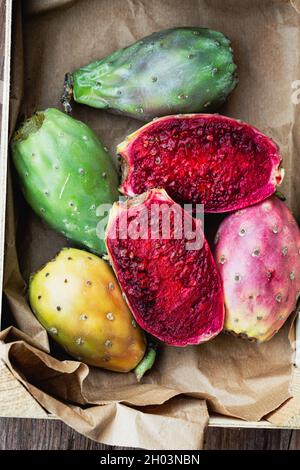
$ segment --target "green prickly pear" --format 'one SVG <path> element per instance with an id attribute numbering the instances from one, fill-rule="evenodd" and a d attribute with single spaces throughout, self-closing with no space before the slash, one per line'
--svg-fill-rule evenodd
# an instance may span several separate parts
<path id="1" fill-rule="evenodd" d="M 99 239 L 96 232 L 97 225 L 101 218 L 97 213 L 97 207 L 105 203 L 110 204 L 118 199 L 118 175 L 109 155 L 92 130 L 85 124 L 76 120 L 56 109 L 52 108 L 38 112 L 29 119 L 16 131 L 11 144 L 13 160 L 19 175 L 25 198 L 36 213 L 40 216 L 52 227 L 67 237 L 97 253 L 106 253 L 104 241 Z"/>
<path id="2" fill-rule="evenodd" d="M 125 48 L 121 49 L 106 57 L 66 75 L 65 88 L 62 100 L 66 109 L 70 110 L 70 100 L 72 96 L 76 102 L 102 109 L 106 109 L 142 120 L 150 120 L 154 117 L 178 113 L 187 113 L 214 110 L 224 102 L 237 83 L 236 69 L 229 40 L 220 32 L 198 27 L 180 27 L 154 33 Z"/>
<path id="3" fill-rule="evenodd" d="M 119 286 L 109 265 L 98 257 L 85 251 L 72 248 L 65 248 L 52 261 L 48 263 L 39 271 L 31 277 L 29 288 L 29 300 L 33 311 L 40 322 L 47 330 L 51 337 L 65 349 L 73 357 L 88 364 L 119 372 L 128 372 L 137 366 L 143 358 L 146 347 L 145 339 L 142 331 L 135 322 L 123 297 Z"/>

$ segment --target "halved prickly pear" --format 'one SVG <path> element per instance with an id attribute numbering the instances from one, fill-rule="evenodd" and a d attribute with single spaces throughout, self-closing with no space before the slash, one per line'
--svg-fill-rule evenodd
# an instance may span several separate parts
<path id="1" fill-rule="evenodd" d="M 229 215 L 221 224 L 215 239 L 215 257 L 222 279 L 224 291 L 226 311 L 224 328 L 236 334 L 261 341 L 267 341 L 279 330 L 296 306 L 297 300 L 300 294 L 300 232 L 296 222 L 286 205 L 276 197 L 272 197 L 263 202 Z"/>
<path id="2" fill-rule="evenodd" d="M 173 199 L 180 203 L 203 203 L 205 212 L 225 212 L 245 207 L 261 201 L 275 192 L 276 186 L 282 182 L 283 170 L 279 169 L 281 159 L 276 144 L 258 130 L 248 124 L 221 115 L 195 114 L 185 115 L 169 116 L 155 120 L 135 132 L 118 146 L 118 153 L 122 156 L 123 180 L 120 190 L 126 195 L 133 196 L 155 187 L 163 187 Z"/>
<path id="3" fill-rule="evenodd" d="M 76 120 L 56 109 L 51 108 L 44 111 L 39 111 L 26 121 L 16 132 L 11 144 L 13 160 L 18 173 L 25 198 L 35 212 L 52 227 L 67 237 L 97 253 L 102 253 L 105 249 L 104 241 L 98 238 L 96 230 L 98 222 L 102 221 L 102 216 L 96 212 L 100 204 L 111 204 L 118 199 L 118 175 L 110 156 L 92 130 L 85 124 Z"/>
<path id="4" fill-rule="evenodd" d="M 131 310 L 138 324 L 149 333 L 169 345 L 182 346 L 204 342 L 214 337 L 222 330 L 224 317 L 224 304 L 220 278 L 208 245 L 204 237 L 199 220 L 194 219 L 169 197 L 164 190 L 155 189 L 142 195 L 124 202 L 115 203 L 110 213 L 106 236 L 107 249 L 113 267 Z"/>
<path id="5" fill-rule="evenodd" d="M 65 248 L 50 262 L 45 265 L 42 269 L 32 276 L 29 287 L 29 298 L 31 306 L 37 318 L 56 342 L 60 344 L 71 356 L 90 365 L 96 366 L 120 372 L 127 372 L 134 368 L 143 358 L 146 346 L 144 335 L 133 318 L 123 297 L 119 286 L 111 269 L 106 262 L 94 255 L 81 250 L 70 248 Z"/>
<path id="6" fill-rule="evenodd" d="M 180 27 L 156 32 L 102 59 L 80 68 L 72 73 L 66 75 L 65 90 L 62 100 L 66 109 L 70 111 L 70 100 L 72 96 L 76 102 L 102 109 L 106 109 L 146 121 L 158 116 L 181 112 L 200 112 L 204 110 L 215 110 L 224 102 L 237 83 L 236 66 L 233 60 L 233 53 L 229 40 L 220 32 L 198 27 Z"/>

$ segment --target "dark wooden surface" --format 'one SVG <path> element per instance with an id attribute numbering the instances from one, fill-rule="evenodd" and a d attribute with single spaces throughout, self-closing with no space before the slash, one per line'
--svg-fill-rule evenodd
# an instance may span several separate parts
<path id="1" fill-rule="evenodd" d="M 52 420 L 40 420 L 0 418 L 0 450 L 9 449 L 81 449 L 94 449 L 98 450 L 105 449 L 112 449 L 112 447 L 102 445 L 88 439 L 77 433 L 60 421 Z M 281 430 L 213 428 L 209 428 L 206 433 L 205 440 L 205 449 L 267 449 L 269 450 L 300 449 L 300 431 Z M 4 20 L 5 0 L 0 0 L 0 81 L 3 75 Z M 1 103 L 0 105 L 0 124 L 1 122 Z"/>
<path id="2" fill-rule="evenodd" d="M 4 23 L 5 7 L 4 2 L 5 4 L 5 0 L 0 0 L 0 81 L 2 81 L 3 77 L 4 56 L 4 32 L 5 34 L 4 27 Z M 1 97 L 2 91 L 2 85 L 0 82 L 0 133 L 1 131 L 1 126 L 2 106 L 2 95 Z M 0 137 L 1 139 L 1 134 Z"/>
<path id="3" fill-rule="evenodd" d="M 2 418 L 0 421 L 0 450 L 7 449 L 31 449 L 35 450 L 44 449 L 59 450 L 76 449 L 80 450 L 91 449 L 99 450 L 108 449 L 113 449 L 113 447 L 102 445 L 90 440 L 75 432 L 60 421 L 48 420 L 12 419 L 6 419 Z M 261 449 L 274 450 L 300 449 L 300 432 L 285 430 L 243 429 L 236 428 L 234 429 L 208 428 L 205 438 L 205 449 L 250 450 L 263 450 Z M 119 447 L 115 449 L 125 449 Z"/>

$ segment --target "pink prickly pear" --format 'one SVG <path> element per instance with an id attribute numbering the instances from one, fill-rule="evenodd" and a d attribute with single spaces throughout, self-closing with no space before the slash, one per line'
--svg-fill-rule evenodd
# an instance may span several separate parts
<path id="1" fill-rule="evenodd" d="M 294 311 L 300 292 L 300 232 L 296 222 L 286 205 L 277 198 L 272 197 L 256 205 L 236 212 L 229 216 L 222 222 L 215 239 L 215 257 L 223 283 L 226 312 L 225 317 L 224 329 L 250 339 L 255 339 L 261 342 L 269 340 L 282 326 L 290 314 Z"/>

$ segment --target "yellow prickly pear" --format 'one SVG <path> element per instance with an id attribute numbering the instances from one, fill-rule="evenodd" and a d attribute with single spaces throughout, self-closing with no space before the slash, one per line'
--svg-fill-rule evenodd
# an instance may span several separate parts
<path id="1" fill-rule="evenodd" d="M 65 248 L 51 261 L 31 277 L 29 288 L 29 300 L 34 313 L 39 321 L 47 330 L 54 340 L 58 343 L 72 356 L 79 360 L 91 365 L 119 372 L 128 372 L 137 366 L 144 356 L 146 345 L 144 334 L 135 322 L 122 295 L 120 288 L 109 265 L 98 257 L 82 250 L 71 248 Z"/>

